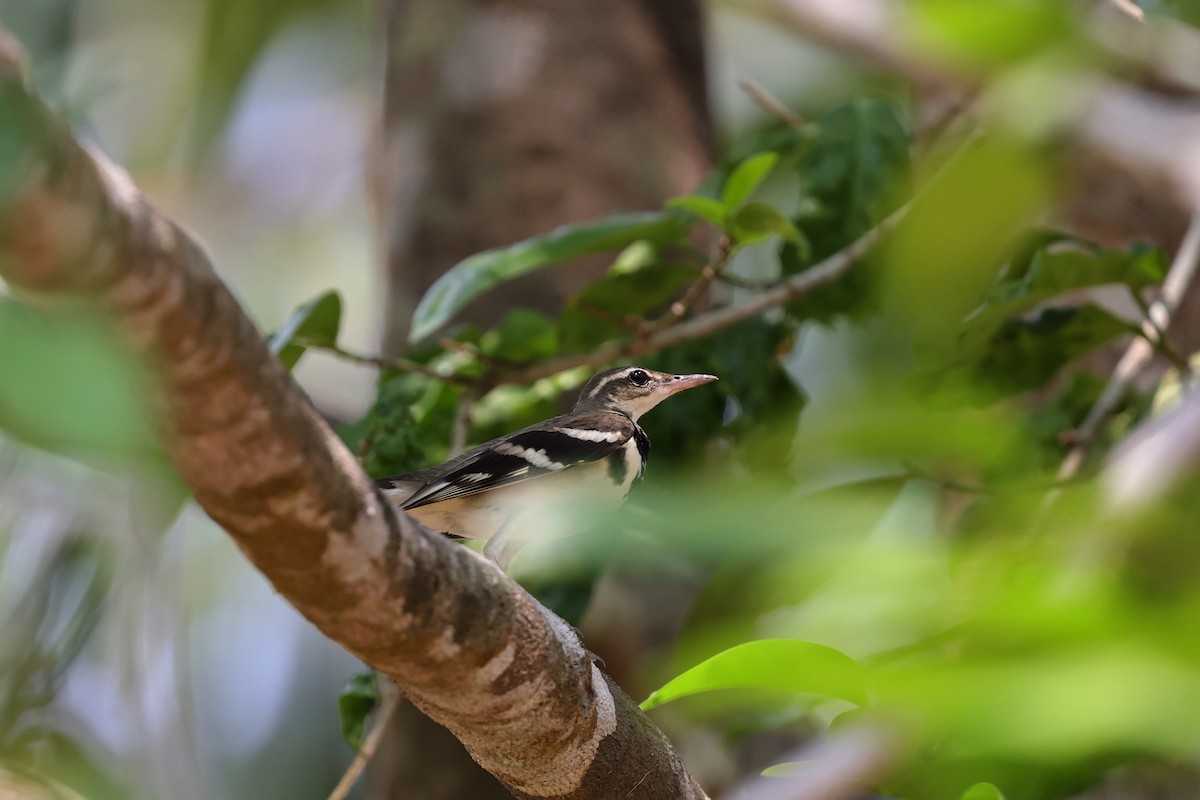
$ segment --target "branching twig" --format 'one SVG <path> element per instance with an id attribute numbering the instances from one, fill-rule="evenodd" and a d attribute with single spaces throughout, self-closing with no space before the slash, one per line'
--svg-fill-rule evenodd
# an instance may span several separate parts
<path id="1" fill-rule="evenodd" d="M 1058 481 L 1065 481 L 1073 477 L 1081 467 L 1103 424 L 1113 412 L 1131 383 L 1150 361 L 1155 351 L 1154 342 L 1159 332 L 1167 329 L 1173 314 L 1193 280 L 1200 257 L 1200 213 L 1194 215 L 1163 284 L 1161 296 L 1148 308 L 1148 318 L 1143 327 L 1143 336 L 1134 339 L 1118 362 L 1107 385 L 1075 433 L 1074 441 L 1058 472 Z"/>
<path id="2" fill-rule="evenodd" d="M 807 296 L 839 279 L 863 259 L 880 240 L 894 229 L 908 211 L 911 203 L 898 210 L 849 246 L 805 271 L 774 285 L 771 289 L 743 302 L 710 310 L 684 322 L 661 330 L 646 338 L 606 344 L 589 353 L 566 356 L 531 365 L 526 368 L 493 376 L 491 386 L 512 383 L 530 383 L 568 370 L 587 366 L 594 367 L 620 359 L 637 357 L 708 336 L 766 312 Z"/>
<path id="3" fill-rule="evenodd" d="M 719 241 L 716 254 L 703 268 L 699 277 L 689 285 L 680 298 L 671 304 L 667 312 L 649 326 L 650 333 L 668 328 L 682 320 L 713 282 L 725 269 L 733 252 L 733 243 L 728 235 L 722 235 Z"/>
<path id="4" fill-rule="evenodd" d="M 370 732 L 363 741 L 361 746 L 339 781 L 328 797 L 328 800 L 345 800 L 368 764 L 375 754 L 401 701 L 401 694 L 389 680 L 379 678 L 384 697 Z"/>

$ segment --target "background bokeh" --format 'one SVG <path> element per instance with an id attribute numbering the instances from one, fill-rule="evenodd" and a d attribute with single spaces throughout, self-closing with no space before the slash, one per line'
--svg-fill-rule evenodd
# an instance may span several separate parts
<path id="1" fill-rule="evenodd" d="M 415 304 L 433 279 L 470 254 L 603 214 L 658 208 L 671 195 L 710 194 L 755 153 L 776 152 L 779 162 L 754 195 L 795 220 L 813 257 L 794 243 L 740 248 L 701 306 L 735 303 L 843 248 L 925 186 L 906 221 L 875 259 L 843 282 L 715 338 L 653 356 L 662 369 L 722 372 L 723 393 L 675 400 L 646 421 L 656 446 L 652 477 L 630 515 L 586 538 L 533 551 L 516 572 L 546 600 L 578 613 L 589 641 L 635 698 L 722 649 L 765 637 L 820 643 L 875 669 L 874 698 L 907 733 L 888 797 L 955 797 L 985 779 L 1015 797 L 1184 797 L 1194 789 L 1200 666 L 1188 626 L 1197 605 L 1189 498 L 1173 496 L 1149 522 L 1114 522 L 1091 481 L 1056 488 L 1056 472 L 1114 363 L 1138 329 L 1200 196 L 1194 103 L 1200 72 L 1190 3 L 1146 2 L 1145 42 L 1128 38 L 1122 4 L 989 1 L 967 11 L 939 2 L 710 2 L 698 21 L 690 2 L 622 4 L 603 29 L 581 4 L 366 3 L 209 0 L 0 0 L 0 22 L 25 44 L 39 91 L 89 141 L 127 168 L 143 192 L 203 241 L 219 271 L 265 332 L 280 329 L 294 309 L 331 288 L 342 296 L 337 346 L 352 354 L 400 353 Z M 194 504 L 174 517 L 184 491 L 158 469 L 114 468 L 105 448 L 144 438 L 138 370 L 86 320 L 69 329 L 20 318 L 0 322 L 6 376 L 10 416 L 32 407 L 54 421 L 47 438 L 0 436 L 0 755 L 40 765 L 87 797 L 325 797 L 351 758 L 338 717 L 337 692 L 362 666 L 301 620 Z M 860 704 L 837 663 L 829 698 L 807 685 L 803 702 L 777 685 L 688 699 L 654 712 L 702 783 L 719 791 L 779 760 Z M 356 445 L 383 427 L 423 423 L 424 438 L 378 441 L 366 464 L 379 473 L 425 465 L 448 452 L 455 394 L 313 348 L 294 372 L 318 408 Z M 1181 402 L 1200 337 L 1192 291 L 1155 360 L 1099 431 L 1083 476 L 1093 476 L 1112 443 Z M 536 316 L 460 337 L 471 348 L 534 360 L 612 336 L 612 318 L 579 316 L 577 303 L 551 335 Z M 485 329 L 526 303 L 557 319 L 561 300 L 605 273 L 607 256 L 477 301 L 463 316 Z M 587 371 L 525 391 L 504 386 L 476 404 L 469 438 L 479 440 L 553 412 Z M 442 755 L 414 766 L 393 752 L 361 793 L 382 797 L 484 797 L 438 777 Z M 558 86 L 521 59 L 541 50 L 581 69 Z M 623 52 L 635 68 L 638 91 L 609 67 Z M 420 740 L 400 720 L 393 751 Z M 60 384 L 37 372 L 48 364 L 75 377 Z M 691 244 L 705 252 L 717 236 L 699 229 Z"/>

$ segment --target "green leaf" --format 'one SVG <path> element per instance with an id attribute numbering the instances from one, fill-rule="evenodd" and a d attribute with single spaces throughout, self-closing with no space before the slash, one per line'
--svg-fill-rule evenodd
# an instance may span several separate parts
<path id="1" fill-rule="evenodd" d="M 361 746 L 366 733 L 366 721 L 368 716 L 378 703 L 377 676 L 374 671 L 355 674 L 343 688 L 338 696 L 338 708 L 343 738 L 351 748 L 357 751 Z"/>
<path id="2" fill-rule="evenodd" d="M 982 782 L 976 784 L 971 787 L 961 796 L 961 800 L 1005 800 L 1004 796 L 1001 792 L 993 783 Z"/>
<path id="3" fill-rule="evenodd" d="M 789 778 L 800 777 L 811 771 L 813 766 L 812 761 L 790 761 L 772 765 L 761 771 L 761 775 L 765 777 L 772 777 Z"/>
<path id="4" fill-rule="evenodd" d="M 726 215 L 726 206 L 720 201 L 711 197 L 700 195 L 686 195 L 669 199 L 665 205 L 669 208 L 682 209 L 703 219 L 719 227 L 724 228 Z"/>
<path id="5" fill-rule="evenodd" d="M 684 672 L 650 695 L 640 706 L 645 710 L 685 696 L 724 689 L 767 689 L 793 691 L 840 698 L 861 705 L 867 701 L 868 693 L 865 673 L 855 661 L 839 651 L 823 645 L 795 640 L 761 640 L 735 646 L 714 656 Z"/>
<path id="6" fill-rule="evenodd" d="M 748 199 L 777 164 L 780 156 L 773 152 L 762 152 L 746 158 L 733 170 L 722 189 L 721 202 L 727 212 L 732 212 Z"/>
<path id="7" fill-rule="evenodd" d="M 506 315 L 500 323 L 481 337 L 480 350 L 488 357 L 514 362 L 534 361 L 550 357 L 556 353 L 558 346 L 557 327 L 555 321 L 543 314 L 527 309 L 515 309 Z"/>
<path id="8" fill-rule="evenodd" d="M 146 400 L 150 393 L 142 365 L 116 333 L 110 321 L 96 315 L 49 316 L 9 298 L 0 298 L 0 423 L 0 427 L 34 446 L 55 450 L 122 457 L 151 455 L 157 451 L 147 421 L 151 416 Z"/>
<path id="9" fill-rule="evenodd" d="M 896 205 L 896 191 L 907 179 L 910 167 L 909 136 L 890 104 L 877 99 L 861 98 L 832 109 L 816 122 L 817 134 L 798 167 L 803 182 L 802 207 L 809 210 L 798 222 L 812 240 L 814 248 L 812 257 L 819 260 L 841 250 L 882 220 Z M 789 271 L 800 271 L 796 263 Z"/>
<path id="10" fill-rule="evenodd" d="M 309 343 L 335 347 L 339 333 L 342 305 L 340 295 L 337 291 L 329 290 L 296 308 L 278 331 L 269 338 L 268 345 L 272 353 L 276 354 L 286 369 L 292 370 L 306 350 L 306 345 L 296 343 L 296 339 L 302 339 Z"/>
<path id="11" fill-rule="evenodd" d="M 462 260 L 439 278 L 420 301 L 414 313 L 410 337 L 414 341 L 429 335 L 448 321 L 474 298 L 497 284 L 539 268 L 588 255 L 622 249 L 642 239 L 659 244 L 674 242 L 682 236 L 687 226 L 671 211 L 622 214 L 561 227 L 546 235 L 529 239 L 507 247 L 486 251 Z"/>
<path id="12" fill-rule="evenodd" d="M 733 237 L 736 242 L 743 244 L 755 242 L 774 234 L 781 236 L 784 240 L 793 244 L 802 258 L 808 258 L 811 254 L 811 248 L 808 241 L 797 227 L 779 210 L 765 203 L 754 202 L 745 205 L 734 214 L 731 225 Z"/>

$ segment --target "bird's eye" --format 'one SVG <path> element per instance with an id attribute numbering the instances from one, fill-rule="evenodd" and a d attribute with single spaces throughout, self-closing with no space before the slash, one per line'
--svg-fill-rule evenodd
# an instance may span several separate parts
<path id="1" fill-rule="evenodd" d="M 645 386 L 650 380 L 649 375 L 644 370 L 636 369 L 629 373 L 628 380 L 636 386 Z"/>

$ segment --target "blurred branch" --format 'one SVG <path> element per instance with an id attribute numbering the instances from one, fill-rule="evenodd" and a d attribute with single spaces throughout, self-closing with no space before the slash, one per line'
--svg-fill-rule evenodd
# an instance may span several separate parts
<path id="1" fill-rule="evenodd" d="M 878 4 L 858 3 L 820 3 L 801 0 L 723 0 L 731 7 L 754 15 L 771 22 L 801 37 L 817 43 L 879 70 L 900 76 L 915 85 L 927 88 L 939 87 L 949 83 L 947 77 L 906 53 L 888 40 L 886 19 L 871 20 L 872 13 L 881 10 Z"/>
<path id="2" fill-rule="evenodd" d="M 806 124 L 804 118 L 788 107 L 757 82 L 747 79 L 740 79 L 737 85 L 744 92 L 761 108 L 776 118 L 799 131 L 804 131 Z"/>
<path id="3" fill-rule="evenodd" d="M 1200 212 L 1193 218 L 1163 284 L 1161 296 L 1149 307 L 1149 317 L 1143 324 L 1143 335 L 1134 339 L 1118 362 L 1106 386 L 1075 433 L 1073 443 L 1057 474 L 1058 481 L 1065 481 L 1074 477 L 1081 467 L 1104 422 L 1110 417 L 1133 381 L 1149 363 L 1155 352 L 1155 343 L 1169 325 L 1171 318 L 1194 279 L 1200 259 Z"/>
<path id="4" fill-rule="evenodd" d="M 444 374 L 425 364 L 400 357 L 390 357 L 360 354 L 349 351 L 338 345 L 309 340 L 298 336 L 293 342 L 308 349 L 325 352 L 349 362 L 399 372 L 409 372 L 459 385 L 469 385 L 471 380 L 451 373 Z"/>
<path id="5" fill-rule="evenodd" d="M 460 739 L 475 759 L 519 797 L 612 799 L 647 773 L 653 794 L 682 798 L 705 797 L 665 738 L 592 661 L 572 629 L 481 556 L 393 511 L 267 347 L 260 333 L 219 278 L 201 245 L 147 202 L 126 175 L 100 154 L 86 149 L 23 82 L 20 55 L 8 37 L 0 33 L 0 113 L 9 154 L 4 212 L 0 220 L 0 274 L 22 297 L 70 309 L 85 300 L 106 311 L 155 378 L 156 430 L 165 452 L 206 512 L 223 527 L 284 598 L 332 640 L 396 682 L 408 700 Z"/>
<path id="6" fill-rule="evenodd" d="M 896 736 L 874 726 L 861 725 L 832 735 L 816 744 L 803 748 L 785 760 L 803 763 L 802 772 L 794 777 L 759 777 L 730 792 L 730 800 L 846 800 L 863 797 L 863 790 L 885 773 L 898 760 L 902 747 Z"/>

